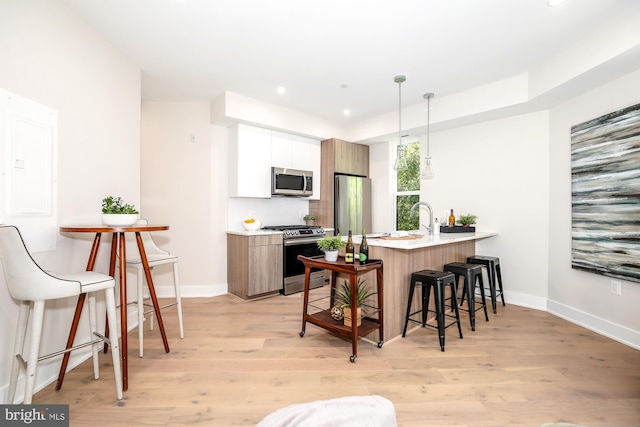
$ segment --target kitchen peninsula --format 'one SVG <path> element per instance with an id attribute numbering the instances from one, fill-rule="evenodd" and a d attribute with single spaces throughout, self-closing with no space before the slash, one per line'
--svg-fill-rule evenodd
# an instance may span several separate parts
<path id="1" fill-rule="evenodd" d="M 457 233 L 419 236 L 410 234 L 410 239 L 384 239 L 367 236 L 370 258 L 383 260 L 384 266 L 384 315 L 385 339 L 388 341 L 402 334 L 408 298 L 410 278 L 412 273 L 421 270 L 428 269 L 442 271 L 444 265 L 453 262 L 466 262 L 466 258 L 475 254 L 475 241 L 496 236 L 496 232 L 485 231 L 472 233 Z M 370 283 L 375 283 L 375 277 L 369 272 L 364 278 Z M 419 309 L 420 299 L 414 298 L 413 312 Z M 361 236 L 354 236 L 354 243 L 359 244 L 361 240 Z M 370 338 L 375 341 L 375 337 Z"/>
<path id="2" fill-rule="evenodd" d="M 367 236 L 370 258 L 383 260 L 384 266 L 383 278 L 384 288 L 384 333 L 386 342 L 402 334 L 408 297 L 410 277 L 413 272 L 426 269 L 442 270 L 444 265 L 451 262 L 465 262 L 467 257 L 476 254 L 475 241 L 497 236 L 497 232 L 479 231 L 474 233 L 444 233 L 437 235 L 423 235 L 416 232 L 404 238 L 394 239 L 386 236 L 382 237 Z M 283 265 L 283 232 L 270 230 L 242 231 L 231 231 L 227 232 L 228 244 L 228 274 L 229 292 L 245 299 L 277 293 L 282 286 Z M 366 273 L 361 277 L 371 284 L 377 282 L 374 273 Z M 357 248 L 361 241 L 361 236 L 352 236 Z M 418 299 L 414 299 L 414 311 L 418 309 Z M 317 250 L 316 243 L 308 244 Z M 292 252 L 300 255 L 304 252 Z M 310 252 L 309 256 L 318 255 Z M 290 249 L 297 246 L 286 246 Z M 371 337 L 375 342 L 377 337 Z M 300 263 L 300 270 L 304 271 Z"/>

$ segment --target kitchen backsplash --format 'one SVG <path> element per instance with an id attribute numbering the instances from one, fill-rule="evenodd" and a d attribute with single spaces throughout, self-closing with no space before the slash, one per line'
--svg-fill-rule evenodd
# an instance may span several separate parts
<path id="1" fill-rule="evenodd" d="M 252 213 L 254 218 L 262 221 L 263 225 L 289 225 L 304 224 L 303 216 L 308 213 L 309 200 L 305 198 L 285 197 L 276 197 L 269 199 L 247 198 L 228 198 L 227 230 L 242 230 L 241 221 L 249 218 Z"/>

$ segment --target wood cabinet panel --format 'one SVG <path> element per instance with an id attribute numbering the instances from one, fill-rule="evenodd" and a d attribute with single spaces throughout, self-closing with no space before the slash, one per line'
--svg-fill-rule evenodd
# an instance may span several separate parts
<path id="1" fill-rule="evenodd" d="M 283 238 L 282 234 L 244 236 L 240 235 L 227 234 L 227 270 L 228 292 L 245 299 L 278 292 L 282 288 L 283 272 Z"/>
<path id="2" fill-rule="evenodd" d="M 349 175 L 368 176 L 369 172 L 369 147 L 361 144 L 356 144 L 341 140 L 334 139 L 334 150 L 335 164 L 334 173 L 349 174 Z"/>

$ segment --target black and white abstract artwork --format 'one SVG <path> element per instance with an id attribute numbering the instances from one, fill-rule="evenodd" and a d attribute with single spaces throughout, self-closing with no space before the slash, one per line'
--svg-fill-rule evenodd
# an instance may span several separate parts
<path id="1" fill-rule="evenodd" d="M 572 267 L 594 273 L 632 281 L 640 282 L 640 104 L 638 104 L 571 127 L 572 220 Z"/>

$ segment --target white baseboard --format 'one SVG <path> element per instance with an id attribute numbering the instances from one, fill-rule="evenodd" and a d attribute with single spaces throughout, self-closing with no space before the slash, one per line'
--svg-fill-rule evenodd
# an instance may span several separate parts
<path id="1" fill-rule="evenodd" d="M 201 286 L 181 286 L 180 289 L 182 298 L 202 298 L 213 297 L 223 295 L 228 293 L 228 287 L 226 283 L 220 284 Z M 165 285 L 161 286 L 155 286 L 156 294 L 158 298 L 170 298 L 175 297 L 175 294 L 173 285 Z"/>
<path id="2" fill-rule="evenodd" d="M 640 332 L 628 328 L 560 303 L 549 299 L 519 293 L 509 292 L 504 292 L 506 303 L 548 312 L 561 318 L 636 349 L 640 350 Z M 498 304 L 501 304 L 499 297 Z"/>
<path id="3" fill-rule="evenodd" d="M 640 332 L 630 329 L 626 327 L 573 308 L 552 300 L 548 300 L 548 312 L 576 324 L 619 342 L 634 348 L 640 350 Z"/>

